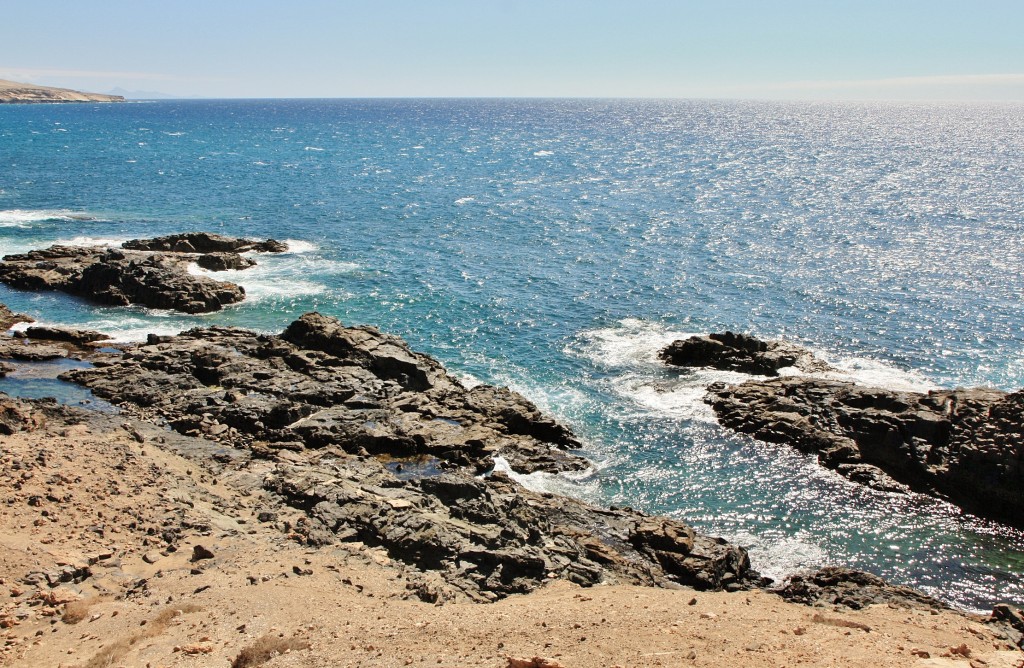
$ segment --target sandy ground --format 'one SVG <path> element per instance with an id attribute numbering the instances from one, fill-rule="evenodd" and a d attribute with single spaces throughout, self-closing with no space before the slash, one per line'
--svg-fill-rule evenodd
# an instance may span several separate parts
<path id="1" fill-rule="evenodd" d="M 353 666 L 601 666 L 923 666 L 1024 667 L 1024 655 L 996 637 L 981 621 L 953 612 L 936 613 L 881 606 L 858 612 L 796 606 L 763 591 L 733 594 L 611 586 L 583 589 L 561 581 L 533 594 L 486 605 L 454 602 L 438 607 L 407 596 L 403 566 L 379 551 L 355 543 L 313 550 L 290 539 L 279 523 L 297 520 L 282 513 L 273 522 L 258 521 L 270 501 L 259 492 L 239 494 L 232 475 L 213 475 L 203 467 L 122 430 L 94 432 L 88 426 L 51 423 L 30 432 L 0 437 L 0 615 L 1 663 L 13 666 L 252 666 L 266 658 L 238 659 L 247 647 L 294 648 L 263 665 L 302 667 Z M 163 533 L 170 531 L 177 549 L 170 553 Z M 46 579 L 68 581 L 51 586 Z"/>

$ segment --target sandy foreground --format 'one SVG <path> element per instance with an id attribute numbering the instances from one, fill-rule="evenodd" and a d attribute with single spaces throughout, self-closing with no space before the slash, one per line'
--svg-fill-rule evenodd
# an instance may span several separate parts
<path id="1" fill-rule="evenodd" d="M 957 613 L 878 606 L 859 611 L 812 608 L 785 602 L 767 592 L 713 593 L 620 586 L 578 587 L 561 580 L 531 595 L 515 596 L 493 604 L 452 603 L 436 606 L 413 598 L 406 589 L 405 566 L 358 542 L 311 550 L 291 539 L 286 529 L 298 519 L 297 511 L 282 510 L 260 491 L 241 492 L 229 473 L 216 477 L 200 463 L 162 447 L 159 429 L 113 416 L 106 427 L 43 417 L 32 430 L 0 436 L 0 488 L 5 502 L 0 507 L 0 663 L 13 666 L 417 666 L 595 666 L 923 666 L 1024 667 L 1024 656 L 977 619 Z M 168 552 L 164 532 L 174 532 L 176 551 Z"/>

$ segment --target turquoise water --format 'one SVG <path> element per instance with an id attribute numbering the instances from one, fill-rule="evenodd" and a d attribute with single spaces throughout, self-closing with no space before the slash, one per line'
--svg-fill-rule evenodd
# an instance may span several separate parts
<path id="1" fill-rule="evenodd" d="M 893 497 L 854 486 L 792 451 L 726 433 L 699 399 L 711 380 L 743 380 L 739 374 L 670 372 L 655 362 L 657 347 L 682 334 L 732 329 L 809 345 L 860 382 L 912 389 L 957 385 L 1024 386 L 1024 318 L 1021 314 L 1024 205 L 1024 106 L 990 106 L 579 100 L 311 100 L 303 101 L 206 101 L 0 107 L 0 251 L 7 254 L 59 241 L 104 243 L 194 229 L 296 240 L 290 252 L 228 277 L 247 287 L 249 300 L 215 315 L 182 316 L 131 308 L 99 308 L 59 295 L 18 293 L 0 287 L 0 301 L 47 322 L 100 329 L 125 340 L 214 322 L 277 332 L 298 315 L 312 309 L 399 334 L 467 379 L 510 385 L 574 426 L 599 468 L 585 479 L 531 477 L 527 484 L 677 516 L 750 547 L 755 564 L 772 576 L 823 563 L 847 563 L 926 590 L 962 607 L 985 608 L 998 599 L 1024 603 L 1024 534 L 921 497 Z"/>

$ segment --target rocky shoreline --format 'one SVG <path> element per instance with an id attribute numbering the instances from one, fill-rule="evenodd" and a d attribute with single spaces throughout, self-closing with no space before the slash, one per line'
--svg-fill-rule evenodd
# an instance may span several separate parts
<path id="1" fill-rule="evenodd" d="M 189 273 L 190 262 L 212 271 L 245 269 L 255 265 L 255 261 L 239 254 L 245 252 L 276 253 L 287 251 L 286 244 L 272 240 L 258 242 L 206 233 L 191 233 L 153 239 L 127 241 L 118 249 L 101 247 L 55 246 L 22 254 L 6 255 L 0 265 L 0 281 L 15 289 L 60 291 L 106 305 L 123 306 L 132 304 L 193 314 L 212 312 L 245 299 L 245 291 L 241 286 Z"/>
<path id="2" fill-rule="evenodd" d="M 575 451 L 582 445 L 573 433 L 514 391 L 486 385 L 466 387 L 433 359 L 410 349 L 401 339 L 366 326 L 350 327 L 320 313 L 307 313 L 274 336 L 226 326 L 199 328 L 134 344 L 105 347 L 102 333 L 34 327 L 0 344 L 0 357 L 17 364 L 67 355 L 93 363 L 60 376 L 121 408 L 117 416 L 0 396 L 0 433 L 13 438 L 54 438 L 83 428 L 95 434 L 125 435 L 140 448 L 183 458 L 220 484 L 219 491 L 289 543 L 308 551 L 307 564 L 338 548 L 353 556 L 373 552 L 400 568 L 405 597 L 433 604 L 494 603 L 564 583 L 586 588 L 627 585 L 689 591 L 764 592 L 771 584 L 752 569 L 744 548 L 699 533 L 683 521 L 647 515 L 628 507 L 600 508 L 575 499 L 529 491 L 512 476 L 587 470 L 590 464 Z M 111 285 L 123 286 L 138 268 L 166 262 L 177 274 L 169 284 L 177 290 L 183 265 L 212 255 L 237 268 L 238 252 L 280 252 L 282 245 L 195 234 L 129 242 L 117 250 L 86 249 L 77 254 L 58 247 L 5 259 L 0 268 L 29 288 L 81 281 L 87 267 L 116 267 Z M 865 573 L 833 568 L 792 578 L 771 590 L 778 600 L 834 609 L 867 609 L 880 604 L 946 615 L 948 609 L 936 600 Z M 45 600 L 55 588 L 70 587 L 84 596 L 90 588 L 127 601 L 138 581 L 114 588 L 94 582 L 93 566 L 112 557 L 98 557 L 19 575 L 11 622 L 33 618 L 28 600 Z M 133 554 L 148 564 L 162 563 L 186 548 L 196 550 L 193 562 L 215 557 L 216 551 L 195 543 L 197 525 L 175 521 L 149 532 Z M 795 433 L 778 426 L 778 396 L 801 395 L 799 390 L 766 395 L 771 420 L 749 418 L 747 385 L 710 391 L 737 415 L 735 429 L 754 424 L 764 433 L 792 439 Z M 699 344 L 717 351 L 727 346 L 754 357 L 821 369 L 814 357 L 730 335 Z M 940 413 L 974 426 L 946 450 L 963 455 L 965 439 L 983 431 L 978 403 L 1003 398 L 959 395 L 951 399 L 929 399 Z M 989 632 L 1016 644 L 1024 639 L 1024 620 L 1014 608 L 995 611 Z M 69 498 L 51 484 L 46 494 L 26 496 L 29 505 L 58 513 Z M 186 287 L 174 304 L 194 304 L 206 285 Z M 862 473 L 876 464 L 868 456 L 838 462 Z M 26 319 L 0 307 L 6 327 Z M 8 477 L 14 500 L 27 477 Z M 784 387 L 807 380 L 781 377 L 767 382 Z M 877 412 L 895 404 L 863 406 L 861 400 L 846 403 Z M 922 407 L 905 410 L 923 425 Z M 1003 414 L 1017 416 L 1018 401 L 1012 400 Z M 18 459 L 7 471 L 25 470 L 25 459 Z M 295 565 L 295 576 L 305 576 L 307 568 Z M 44 283 L 26 277 L 49 273 Z M 856 434 L 831 436 L 856 442 Z"/>
<path id="3" fill-rule="evenodd" d="M 986 388 L 946 390 L 918 393 L 863 387 L 850 382 L 803 375 L 828 368 L 808 351 L 785 343 L 726 333 L 674 342 L 661 355 L 669 363 L 737 370 L 774 376 L 781 367 L 795 367 L 799 374 L 751 381 L 736 385 L 712 384 L 706 398 L 723 426 L 774 443 L 783 443 L 817 455 L 819 462 L 853 481 L 884 491 L 899 492 L 915 491 L 942 497 L 978 515 L 1024 528 L 1024 390 L 1012 393 Z M 689 351 L 684 363 L 679 351 Z"/>

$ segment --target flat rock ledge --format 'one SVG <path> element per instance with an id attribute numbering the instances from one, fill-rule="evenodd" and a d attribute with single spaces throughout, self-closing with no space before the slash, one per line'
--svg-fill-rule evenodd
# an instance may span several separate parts
<path id="1" fill-rule="evenodd" d="M 119 249 L 57 245 L 23 254 L 5 256 L 0 264 L 0 281 L 13 288 L 27 290 L 57 290 L 103 304 L 121 306 L 135 304 L 157 309 L 166 309 L 195 314 L 216 311 L 246 298 L 242 286 L 188 273 L 188 266 L 192 261 L 209 270 L 245 269 L 256 263 L 239 252 L 282 252 L 288 248 L 284 243 L 271 240 L 257 242 L 205 233 L 190 233 L 154 239 L 128 241 Z"/>
<path id="2" fill-rule="evenodd" d="M 973 513 L 1020 527 L 1024 526 L 1024 390 L 1011 393 L 982 388 L 933 391 L 926 394 L 861 387 L 851 383 L 790 376 L 734 385 L 712 384 L 706 399 L 724 426 L 770 442 L 789 444 L 803 451 L 817 454 L 819 462 L 857 482 L 888 491 L 916 491 L 943 497 Z"/>
<path id="3" fill-rule="evenodd" d="M 757 375 L 777 376 L 780 368 L 794 367 L 806 373 L 831 370 L 829 365 L 816 357 L 809 351 L 799 346 L 782 341 L 764 341 L 749 335 L 728 332 L 714 333 L 676 340 L 660 351 L 659 356 L 666 363 L 673 366 L 714 368 L 720 370 L 733 371 Z"/>
<path id="4" fill-rule="evenodd" d="M 532 590 L 552 579 L 565 579 L 586 586 L 604 582 L 740 590 L 763 583 L 742 548 L 699 534 L 685 523 L 624 508 L 600 509 L 572 499 L 530 492 L 502 473 L 490 471 L 500 456 L 517 472 L 584 470 L 589 462 L 568 451 L 580 445 L 569 429 L 539 412 L 527 399 L 507 389 L 483 385 L 467 389 L 430 357 L 413 351 L 401 340 L 370 327 L 345 327 L 335 319 L 310 312 L 276 336 L 223 327 L 190 330 L 174 337 L 154 337 L 93 369 L 72 371 L 61 377 L 90 387 L 96 395 L 123 406 L 123 415 L 169 426 L 177 433 L 219 442 L 226 460 L 241 461 L 260 473 L 261 487 L 304 516 L 286 530 L 310 546 L 353 541 L 384 548 L 390 556 L 420 572 L 411 588 L 420 599 L 437 602 L 463 597 L 484 602 Z"/>

